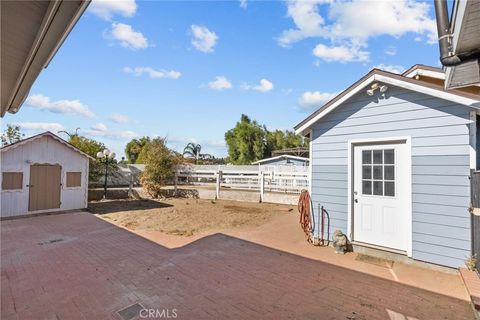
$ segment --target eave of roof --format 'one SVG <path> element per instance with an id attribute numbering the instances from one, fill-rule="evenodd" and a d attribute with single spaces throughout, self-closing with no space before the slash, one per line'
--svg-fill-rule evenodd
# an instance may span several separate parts
<path id="1" fill-rule="evenodd" d="M 279 159 L 285 158 L 302 161 L 309 161 L 309 158 L 302 157 L 289 155 L 280 155 L 274 157 L 262 159 L 252 163 L 253 164 L 259 164 L 261 163 Z"/>
<path id="2" fill-rule="evenodd" d="M 33 41 L 30 46 L 30 39 L 28 49 L 24 48 L 20 52 L 26 55 L 20 62 L 19 67 L 14 69 L 8 76 L 2 70 L 2 83 L 8 84 L 8 90 L 2 93 L 0 109 L 0 116 L 3 117 L 6 112 L 16 113 L 24 102 L 33 84 L 43 68 L 47 66 L 79 19 L 88 6 L 91 0 L 60 0 L 56 1 L 49 1 L 48 7 L 45 13 L 41 15 L 40 10 L 37 16 L 40 19 L 20 19 L 25 16 L 22 10 L 18 10 L 18 7 L 11 7 L 20 17 L 6 24 L 2 23 L 2 40 L 2 67 L 9 65 L 13 65 L 11 59 L 7 59 L 9 54 L 17 57 L 18 53 L 10 53 L 3 52 L 12 48 L 7 45 L 5 38 L 9 35 L 22 36 L 29 38 L 34 35 Z M 13 33 L 19 27 L 15 23 L 24 25 L 30 23 L 30 27 L 37 32 L 26 35 Z M 11 12 L 5 6 L 2 11 L 2 21 L 6 19 Z M 37 20 L 41 20 L 41 24 L 37 25 Z M 26 0 L 22 5 L 29 4 Z M 36 1 L 29 1 L 34 5 Z M 11 2 L 11 6 L 15 6 L 15 3 Z M 15 41 L 15 39 L 10 39 L 10 41 Z M 22 31 L 26 28 L 20 28 Z"/>
<path id="3" fill-rule="evenodd" d="M 401 74 L 402 76 L 407 77 L 411 77 L 412 74 L 418 74 L 418 71 L 423 70 L 429 71 L 437 73 L 444 73 L 443 69 L 426 65 L 420 64 L 416 64 Z"/>
<path id="4" fill-rule="evenodd" d="M 296 134 L 305 134 L 305 132 L 310 126 L 339 105 L 347 100 L 354 94 L 372 82 L 380 82 L 406 88 L 410 90 L 420 92 L 465 105 L 475 108 L 480 109 L 480 96 L 464 92 L 457 92 L 447 91 L 441 86 L 434 84 L 425 82 L 393 73 L 377 69 L 371 71 L 335 97 L 294 127 Z"/>
<path id="5" fill-rule="evenodd" d="M 5 152 L 11 149 L 14 149 L 20 146 L 38 139 L 43 137 L 48 136 L 54 139 L 63 144 L 71 149 L 92 160 L 96 159 L 92 157 L 71 144 L 53 133 L 49 131 L 44 132 L 27 138 L 11 144 L 4 146 L 0 148 L 0 152 Z"/>

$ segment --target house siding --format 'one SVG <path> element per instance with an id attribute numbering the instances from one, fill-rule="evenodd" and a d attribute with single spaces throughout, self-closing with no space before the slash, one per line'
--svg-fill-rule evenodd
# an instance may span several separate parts
<path id="1" fill-rule="evenodd" d="M 331 112 L 312 126 L 312 197 L 316 214 L 318 214 L 318 205 L 323 205 L 330 215 L 330 235 L 338 228 L 347 234 L 348 191 L 347 186 L 348 176 L 348 140 L 361 139 L 375 139 L 411 136 L 412 170 L 412 258 L 453 267 L 461 266 L 470 254 L 471 243 L 470 222 L 468 211 L 470 199 L 470 183 L 469 116 L 470 108 L 434 97 L 391 86 L 385 98 L 369 97 L 362 91 Z"/>

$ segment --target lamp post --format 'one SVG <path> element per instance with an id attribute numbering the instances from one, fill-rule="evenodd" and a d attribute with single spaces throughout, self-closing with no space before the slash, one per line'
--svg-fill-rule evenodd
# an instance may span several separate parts
<path id="1" fill-rule="evenodd" d="M 99 161 L 105 164 L 105 171 L 104 190 L 104 194 L 103 198 L 106 199 L 107 193 L 107 186 L 108 168 L 109 164 L 113 163 L 115 158 L 116 154 L 107 149 L 104 150 L 97 153 L 97 157 Z"/>

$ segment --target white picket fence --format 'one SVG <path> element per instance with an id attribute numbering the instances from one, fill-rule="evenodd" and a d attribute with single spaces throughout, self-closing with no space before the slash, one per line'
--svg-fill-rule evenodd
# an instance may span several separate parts
<path id="1" fill-rule="evenodd" d="M 188 165 L 177 167 L 175 178 L 175 186 L 185 184 L 211 186 L 215 186 L 218 198 L 221 188 L 237 189 L 242 190 L 258 190 L 262 199 L 265 192 L 277 192 L 298 194 L 304 189 L 308 189 L 309 179 L 309 166 L 260 166 L 220 165 Z"/>

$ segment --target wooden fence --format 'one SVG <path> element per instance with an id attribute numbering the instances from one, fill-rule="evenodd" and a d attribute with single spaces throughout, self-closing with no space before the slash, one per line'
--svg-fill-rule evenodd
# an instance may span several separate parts
<path id="1" fill-rule="evenodd" d="M 251 190 L 260 191 L 260 195 L 262 200 L 265 192 L 277 192 L 298 194 L 304 189 L 308 189 L 309 183 L 309 167 L 303 166 L 248 166 L 226 165 L 189 165 L 187 166 L 179 166 L 176 171 L 175 185 L 189 184 L 196 185 L 215 186 L 218 199 L 221 188 L 225 188 L 243 190 Z"/>

